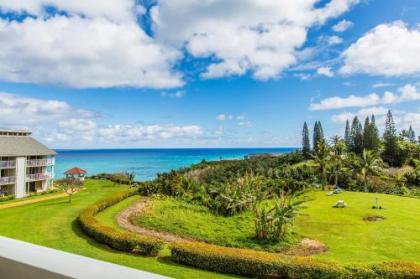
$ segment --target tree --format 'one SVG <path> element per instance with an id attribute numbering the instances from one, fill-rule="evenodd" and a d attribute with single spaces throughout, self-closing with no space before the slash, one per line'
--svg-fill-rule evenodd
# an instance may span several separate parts
<path id="1" fill-rule="evenodd" d="M 346 158 L 345 152 L 346 148 L 345 140 L 344 142 L 340 137 L 336 136 L 334 136 L 331 141 L 331 150 L 330 154 L 331 168 L 331 173 L 334 177 L 334 184 L 336 188 L 338 185 L 338 179 L 340 175 L 341 174 L 346 170 L 344 167 L 344 162 Z"/>
<path id="2" fill-rule="evenodd" d="M 364 124 L 363 131 L 363 147 L 368 150 L 372 150 L 373 149 L 372 136 L 372 132 L 369 117 L 366 117 Z"/>
<path id="3" fill-rule="evenodd" d="M 69 177 L 70 178 L 66 178 L 57 182 L 58 188 L 59 188 L 65 192 L 68 196 L 68 202 L 71 203 L 73 194 L 79 191 L 83 186 L 83 181 L 80 179 Z"/>
<path id="4" fill-rule="evenodd" d="M 351 140 L 350 129 L 349 121 L 347 120 L 346 119 L 346 124 L 345 131 L 344 140 L 347 147 L 348 148 L 350 148 L 351 144 Z"/>
<path id="5" fill-rule="evenodd" d="M 324 140 L 324 136 L 322 126 L 320 121 L 316 121 L 314 127 L 313 139 L 314 151 L 316 152 L 318 145 L 321 140 Z"/>
<path id="6" fill-rule="evenodd" d="M 369 175 L 371 175 L 379 173 L 381 169 L 382 163 L 382 161 L 376 153 L 372 151 L 364 149 L 362 153 L 362 156 L 357 158 L 356 161 L 356 169 L 357 169 L 360 176 L 362 177 L 364 186 L 364 191 L 368 193 L 368 179 Z"/>
<path id="7" fill-rule="evenodd" d="M 379 148 L 380 139 L 379 136 L 379 131 L 376 125 L 376 122 L 374 114 L 372 114 L 370 124 L 370 130 L 372 145 L 372 150 L 378 150 Z"/>
<path id="8" fill-rule="evenodd" d="M 384 136 L 383 134 L 384 142 L 384 149 L 382 155 L 383 160 L 392 166 L 396 166 L 397 162 L 396 161 L 399 152 L 398 147 L 397 137 L 395 125 L 391 111 L 389 110 L 386 117 L 385 127 Z"/>
<path id="9" fill-rule="evenodd" d="M 361 154 L 363 150 L 363 133 L 362 131 L 363 129 L 357 116 L 355 116 L 352 123 L 350 135 L 351 141 L 350 147 L 349 150 L 357 154 Z"/>
<path id="10" fill-rule="evenodd" d="M 302 134 L 302 151 L 305 158 L 309 158 L 310 154 L 310 147 L 309 132 L 308 127 L 306 122 L 304 122 L 304 124 Z"/>
<path id="11" fill-rule="evenodd" d="M 318 145 L 316 149 L 315 155 L 313 155 L 314 160 L 318 163 L 320 172 L 321 174 L 322 185 L 322 189 L 324 190 L 327 183 L 327 170 L 328 164 L 330 160 L 329 148 L 327 144 L 324 139 L 323 139 L 318 142 Z"/>
<path id="12" fill-rule="evenodd" d="M 408 139 L 411 143 L 415 143 L 416 142 L 416 138 L 414 130 L 413 131 L 411 124 L 408 131 Z"/>

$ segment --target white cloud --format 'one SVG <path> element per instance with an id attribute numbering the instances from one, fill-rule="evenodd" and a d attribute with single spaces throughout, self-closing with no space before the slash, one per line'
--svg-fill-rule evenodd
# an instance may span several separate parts
<path id="1" fill-rule="evenodd" d="M 161 96 L 164 97 L 175 98 L 177 99 L 182 98 L 186 96 L 186 92 L 182 90 L 178 90 L 180 91 L 172 92 L 161 92 Z"/>
<path id="2" fill-rule="evenodd" d="M 219 121 L 225 121 L 227 117 L 225 114 L 220 114 L 216 116 L 216 119 Z"/>
<path id="3" fill-rule="evenodd" d="M 362 123 L 366 117 L 370 117 L 373 113 L 375 115 L 376 123 L 381 130 L 383 129 L 385 122 L 387 113 L 389 109 L 384 107 L 368 107 L 370 108 L 362 109 L 356 112 L 343 112 L 339 114 L 336 114 L 331 117 L 332 122 L 339 123 L 345 123 L 347 120 L 351 122 L 356 115 Z M 394 110 L 393 113 L 394 122 L 398 125 L 398 129 L 407 129 L 411 125 L 414 130 L 420 130 L 420 113 L 411 112 L 407 113 L 402 111 L 398 111 Z"/>
<path id="4" fill-rule="evenodd" d="M 16 82 L 26 82 L 46 84 L 60 84 L 77 88 L 125 86 L 161 88 L 176 87 L 183 84 L 181 76 L 171 70 L 171 66 L 180 56 L 179 52 L 157 44 L 141 30 L 136 23 L 114 23 L 108 20 L 101 18 L 92 19 L 77 17 L 56 16 L 45 20 L 41 18 L 35 19 L 27 18 L 22 22 L 0 20 L 0 41 L 8 43 L 0 43 L 0 79 Z M 15 55 L 18 49 L 20 55 Z"/>
<path id="5" fill-rule="evenodd" d="M 410 84 L 406 84 L 406 85 L 398 89 L 399 94 L 387 91 L 381 96 L 376 93 L 372 93 L 365 96 L 359 96 L 351 95 L 347 97 L 330 97 L 322 100 L 318 103 L 312 103 L 309 108 L 311 110 L 324 110 L 345 108 L 354 107 L 365 107 L 378 105 L 383 104 L 391 104 L 412 101 L 420 100 L 420 93 L 415 86 Z"/>
<path id="6" fill-rule="evenodd" d="M 343 40 L 341 37 L 334 35 L 332 36 L 330 36 L 326 37 L 326 40 L 329 45 L 335 45 L 340 44 L 344 41 Z"/>
<path id="7" fill-rule="evenodd" d="M 336 24 L 332 27 L 333 31 L 338 32 L 343 32 L 347 30 L 349 28 L 353 26 L 353 23 L 350 21 L 346 20 L 342 20 Z"/>
<path id="8" fill-rule="evenodd" d="M 326 76 L 327 77 L 333 77 L 334 75 L 334 74 L 331 69 L 330 67 L 321 67 L 317 69 L 317 74 Z"/>
<path id="9" fill-rule="evenodd" d="M 147 141 L 157 144 L 161 141 L 175 138 L 180 139 L 188 139 L 200 136 L 203 132 L 201 127 L 197 125 L 184 125 L 166 124 L 144 125 L 135 125 L 124 123 L 109 125 L 105 126 L 99 123 L 100 118 L 97 113 L 90 111 L 76 108 L 65 102 L 54 100 L 45 100 L 41 99 L 24 97 L 13 94 L 5 93 L 0 93 L 0 127 L 19 129 L 29 129 L 41 140 L 54 144 L 54 147 L 70 145 L 74 147 L 75 143 L 82 145 L 87 145 L 94 146 L 99 142 L 112 146 L 126 146 L 134 143 L 138 146 L 143 144 Z"/>
<path id="10" fill-rule="evenodd" d="M 315 8 L 316 0 L 294 1 L 262 0 L 234 0 L 230 1 L 214 0 L 210 1 L 194 0 L 173 0 L 169 1 L 160 1 L 152 10 L 152 16 L 154 23 L 153 29 L 158 40 L 181 46 L 185 45 L 189 53 L 196 57 L 211 57 L 213 61 L 202 75 L 203 78 L 215 78 L 233 75 L 243 75 L 249 72 L 257 79 L 264 80 L 278 77 L 282 71 L 297 62 L 297 49 L 306 41 L 307 29 L 315 25 L 324 23 L 327 19 L 335 17 L 349 10 L 351 6 L 359 2 L 358 0 L 332 0 L 320 8 Z"/>
<path id="11" fill-rule="evenodd" d="M 34 16 L 48 17 L 45 7 L 54 7 L 61 11 L 65 11 L 71 15 L 78 15 L 91 18 L 96 17 L 102 17 L 117 22 L 131 21 L 135 19 L 135 14 L 138 10 L 135 5 L 135 2 L 131 0 L 101 0 L 99 5 L 97 0 L 32 0 L 0 0 L 0 6 L 3 11 L 21 13 L 25 12 Z"/>
<path id="12" fill-rule="evenodd" d="M 406 26 L 403 22 L 399 21 L 388 24 L 382 24 L 377 26 L 359 39 L 341 54 L 345 63 L 339 71 L 344 74 L 365 73 L 374 75 L 397 76 L 415 74 L 420 74 L 420 30 L 415 28 L 411 29 Z"/>
<path id="13" fill-rule="evenodd" d="M 378 82 L 380 83 L 376 83 L 372 85 L 372 88 L 379 88 L 388 87 L 393 85 L 392 83 L 388 83 Z"/>

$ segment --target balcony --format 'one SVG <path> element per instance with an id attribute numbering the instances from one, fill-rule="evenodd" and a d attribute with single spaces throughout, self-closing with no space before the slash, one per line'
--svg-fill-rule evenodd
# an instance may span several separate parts
<path id="1" fill-rule="evenodd" d="M 13 184 L 16 182 L 16 177 L 14 176 L 11 176 L 7 177 L 0 177 L 0 185 L 4 185 Z"/>
<path id="2" fill-rule="evenodd" d="M 2 169 L 15 168 L 16 166 L 16 161 L 0 161 L 0 169 Z"/>
<path id="3" fill-rule="evenodd" d="M 30 182 L 33 181 L 40 181 L 50 179 L 52 178 L 52 174 L 50 173 L 38 173 L 34 174 L 27 174 L 26 181 Z"/>
<path id="4" fill-rule="evenodd" d="M 26 163 L 28 167 L 35 167 L 44 166 L 48 166 L 53 164 L 53 160 L 51 159 L 29 159 L 31 160 L 27 160 Z"/>

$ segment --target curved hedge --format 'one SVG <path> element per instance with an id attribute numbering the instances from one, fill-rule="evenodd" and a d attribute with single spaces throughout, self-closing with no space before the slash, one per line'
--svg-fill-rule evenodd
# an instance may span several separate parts
<path id="1" fill-rule="evenodd" d="M 376 278 L 409 279 L 420 278 L 420 265 L 413 263 L 396 262 L 373 265 L 362 265 L 346 266 L 331 262 L 313 259 L 306 257 L 291 257 L 259 251 L 244 249 L 223 247 L 204 243 L 183 241 L 172 244 L 171 249 L 172 257 L 176 262 L 211 271 L 256 277 L 266 276 L 291 279 L 314 278 L 328 279 L 345 278 L 361 279 Z"/>
<path id="2" fill-rule="evenodd" d="M 140 254 L 150 256 L 156 256 L 161 249 L 163 244 L 161 240 L 155 238 L 117 230 L 101 223 L 95 218 L 95 215 L 107 208 L 125 199 L 138 193 L 136 190 L 127 190 L 122 192 L 114 194 L 95 203 L 82 210 L 78 218 L 78 222 L 83 231 L 98 242 L 103 243 L 117 250 Z"/>

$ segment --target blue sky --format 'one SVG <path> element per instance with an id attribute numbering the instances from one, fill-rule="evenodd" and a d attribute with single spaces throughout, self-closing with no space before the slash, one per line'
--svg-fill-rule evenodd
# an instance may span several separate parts
<path id="1" fill-rule="evenodd" d="M 107 0 L 98 5 L 93 1 L 0 1 L 0 128 L 31 129 L 37 138 L 55 148 L 146 147 L 200 147 L 299 146 L 302 125 L 305 120 L 310 125 L 317 120 L 321 121 L 328 136 L 343 132 L 344 121 L 358 115 L 361 119 L 374 112 L 381 127 L 387 109 L 392 109 L 399 129 L 412 127 L 420 134 L 420 3 L 415 0 L 396 1 L 365 0 L 291 1 L 220 0 L 202 1 L 155 1 Z"/>

